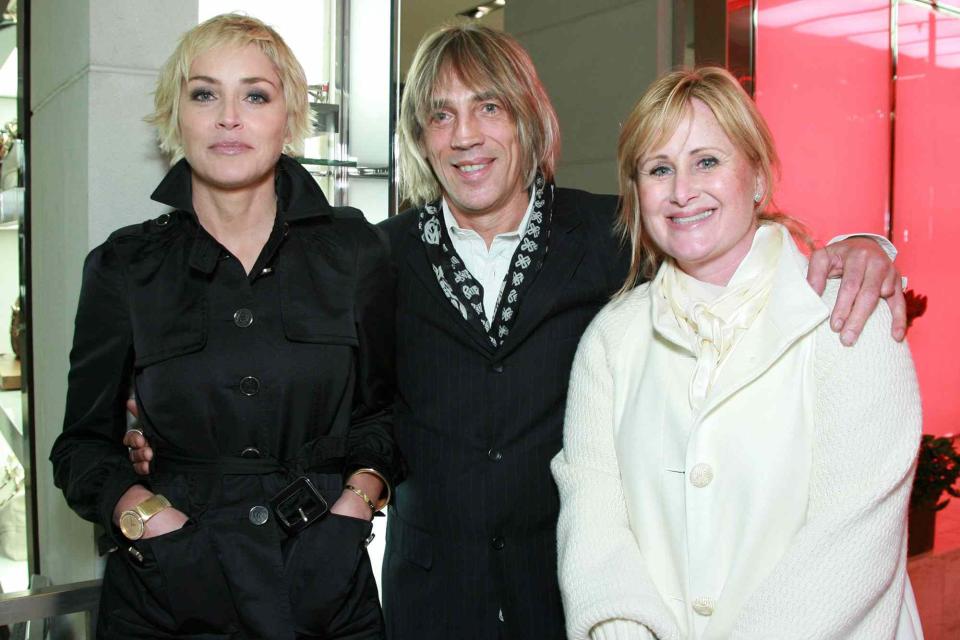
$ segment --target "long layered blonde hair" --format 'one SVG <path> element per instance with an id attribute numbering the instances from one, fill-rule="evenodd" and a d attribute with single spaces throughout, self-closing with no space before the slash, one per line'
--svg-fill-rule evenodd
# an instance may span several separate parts
<path id="1" fill-rule="evenodd" d="M 539 168 L 549 182 L 553 179 L 560 149 L 560 136 L 557 116 L 529 55 L 513 37 L 480 25 L 469 23 L 444 27 L 426 36 L 419 45 L 408 73 L 401 103 L 398 129 L 400 163 L 400 189 L 404 198 L 416 207 L 435 200 L 441 196 L 440 186 L 427 160 L 423 140 L 425 128 L 437 106 L 436 93 L 452 76 L 479 93 L 490 93 L 501 101 L 515 122 L 520 146 L 526 156 L 524 171 L 525 184 L 531 184 Z"/>
<path id="2" fill-rule="evenodd" d="M 618 158 L 620 201 L 618 225 L 625 239 L 631 243 L 632 253 L 629 273 L 620 293 L 627 291 L 643 279 L 653 277 L 664 256 L 645 231 L 642 221 L 639 196 L 638 164 L 649 153 L 667 142 L 690 110 L 692 100 L 698 99 L 709 107 L 725 134 L 744 155 L 761 177 L 765 188 L 760 201 L 754 208 L 757 219 L 778 222 L 788 227 L 795 236 L 807 245 L 811 244 L 809 234 L 801 223 L 773 209 L 773 192 L 780 165 L 773 138 L 766 123 L 753 101 L 728 71 L 717 66 L 673 71 L 656 80 L 641 97 L 623 126 L 619 137 Z"/>

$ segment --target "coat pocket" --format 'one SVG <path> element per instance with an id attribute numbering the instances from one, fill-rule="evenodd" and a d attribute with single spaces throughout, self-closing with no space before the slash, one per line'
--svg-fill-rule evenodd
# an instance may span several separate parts
<path id="1" fill-rule="evenodd" d="M 139 545 L 153 555 L 162 577 L 172 615 L 177 625 L 177 632 L 181 634 L 214 633 L 228 633 L 236 628 L 236 615 L 232 597 L 220 563 L 219 556 L 206 528 L 189 521 L 184 527 L 171 533 L 141 541 Z"/>
<path id="2" fill-rule="evenodd" d="M 355 264 L 356 258 L 354 250 L 340 242 L 291 238 L 291 249 L 284 257 L 284 269 L 277 271 L 281 279 L 281 312 L 285 336 L 295 342 L 338 344 L 356 346 L 358 342 L 355 321 L 356 283 Z"/>
<path id="3" fill-rule="evenodd" d="M 141 368 L 174 357 L 200 351 L 206 345 L 207 329 L 207 319 L 206 283 L 193 276 L 185 278 L 166 273 L 137 274 L 131 273 L 132 278 L 137 285 L 129 291 L 135 358 L 134 367 Z"/>
<path id="4" fill-rule="evenodd" d="M 365 551 L 365 542 L 372 529 L 372 522 L 350 517 L 329 513 L 323 519 L 300 532 L 286 558 L 286 569 L 294 614 L 298 624 L 319 635 L 327 635 L 335 627 L 350 621 L 352 614 L 342 620 L 345 609 L 365 610 L 371 586 L 374 600 L 376 600 L 376 587 L 370 571 L 363 571 L 364 563 L 369 567 Z M 379 605 L 376 612 L 379 616 Z"/>
<path id="5" fill-rule="evenodd" d="M 287 339 L 293 342 L 316 343 L 356 347 L 359 343 L 354 322 L 353 299 L 353 289 L 340 286 L 332 286 L 333 292 L 304 287 L 288 287 L 281 300 L 281 313 L 284 332 Z"/>
<path id="6" fill-rule="evenodd" d="M 393 550 L 407 561 L 427 570 L 432 569 L 433 559 L 433 550 L 434 546 L 431 534 L 408 524 L 392 514 L 389 524 L 390 530 L 390 544 Z"/>

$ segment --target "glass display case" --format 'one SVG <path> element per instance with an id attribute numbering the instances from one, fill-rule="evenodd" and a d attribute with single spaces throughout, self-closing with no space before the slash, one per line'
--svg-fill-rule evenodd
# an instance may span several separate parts
<path id="1" fill-rule="evenodd" d="M 0 39 L 0 316 L 9 330 L 0 331 L 0 592 L 21 591 L 29 586 L 28 543 L 28 474 L 30 467 L 29 429 L 25 428 L 24 411 L 25 401 L 21 372 L 21 356 L 25 356 L 21 303 L 25 280 L 21 272 L 21 249 L 24 245 L 25 152 L 18 125 L 18 111 L 23 111 L 18 50 L 20 35 L 15 3 L 0 3 Z"/>

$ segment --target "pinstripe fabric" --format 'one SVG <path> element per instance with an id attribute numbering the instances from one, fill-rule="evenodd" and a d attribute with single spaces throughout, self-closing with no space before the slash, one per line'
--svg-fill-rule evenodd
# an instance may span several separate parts
<path id="1" fill-rule="evenodd" d="M 397 332 L 398 393 L 394 434 L 408 465 L 406 480 L 397 488 L 391 509 L 383 574 L 383 593 L 388 632 L 392 640 L 457 639 L 563 639 L 564 623 L 556 575 L 556 521 L 559 504 L 548 463 L 561 447 L 563 415 L 570 366 L 582 331 L 625 277 L 628 257 L 611 232 L 616 199 L 573 190 L 557 189 L 550 252 L 537 278 L 521 303 L 518 319 L 506 343 L 494 352 L 481 334 L 461 319 L 440 291 L 416 232 L 416 213 L 410 210 L 380 224 L 390 237 L 398 277 Z"/>

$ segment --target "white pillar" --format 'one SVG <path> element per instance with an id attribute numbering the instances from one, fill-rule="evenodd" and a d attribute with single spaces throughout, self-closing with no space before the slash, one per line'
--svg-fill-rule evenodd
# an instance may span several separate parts
<path id="1" fill-rule="evenodd" d="M 197 23 L 197 0 L 32 0 L 31 5 L 31 43 L 30 60 L 32 149 L 30 159 L 31 187 L 34 398 L 35 413 L 38 513 L 42 572 L 57 584 L 90 579 L 99 573 L 93 529 L 67 508 L 61 492 L 53 486 L 49 452 L 62 427 L 69 353 L 84 256 L 116 228 L 158 215 L 164 208 L 148 199 L 168 165 L 157 150 L 154 133 L 142 119 L 152 111 L 152 93 L 159 67 L 172 51 L 179 35 Z"/>

